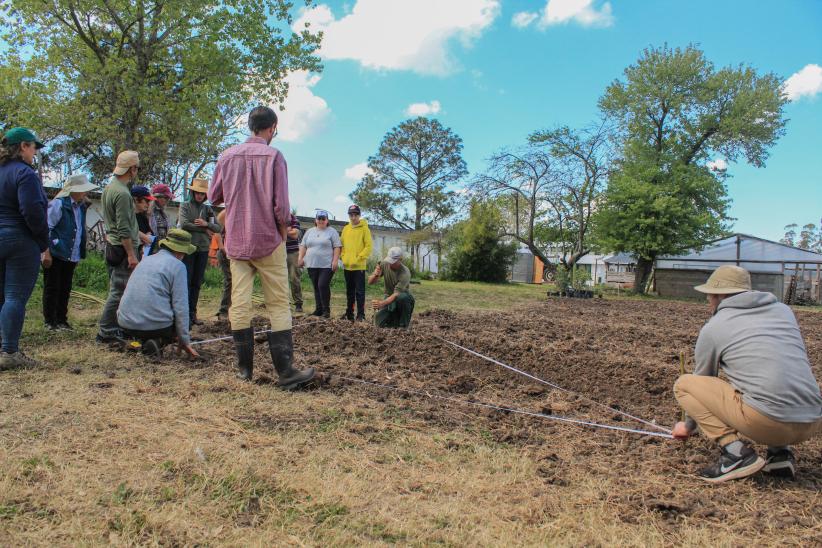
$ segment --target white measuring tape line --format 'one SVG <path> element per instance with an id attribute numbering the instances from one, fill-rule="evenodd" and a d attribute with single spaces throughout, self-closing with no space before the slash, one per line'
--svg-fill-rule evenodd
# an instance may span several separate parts
<path id="1" fill-rule="evenodd" d="M 228 340 L 234 339 L 232 334 L 227 336 L 220 337 L 199 341 L 195 341 L 191 343 L 191 346 L 207 344 L 219 341 Z M 298 324 L 292 326 L 292 330 L 300 327 L 321 322 L 321 320 L 316 320 Z M 275 331 L 268 329 L 255 332 L 253 336 L 270 333 Z"/>
<path id="2" fill-rule="evenodd" d="M 652 427 L 665 433 L 670 434 L 671 430 L 641 418 L 622 411 L 598 402 L 583 394 L 578 393 L 542 379 L 533 375 L 497 360 L 465 347 L 447 340 L 437 335 L 433 334 L 431 336 L 454 347 L 460 349 L 485 360 L 496 364 L 502 367 L 527 377 L 531 379 L 561 391 L 581 397 L 596 405 L 604 408 L 616 413 Z"/>
<path id="3" fill-rule="evenodd" d="M 558 416 L 544 414 L 480 402 L 475 402 L 441 396 L 434 394 L 391 386 L 364 380 L 337 375 L 340 379 L 390 390 L 412 394 L 449 402 L 518 414 L 577 425 L 611 430 L 666 439 L 674 439 L 670 433 L 656 432 L 604 424 Z"/>
<path id="4" fill-rule="evenodd" d="M 595 401 L 589 397 L 554 384 L 509 365 L 479 353 L 473 350 L 447 340 L 432 333 L 432 337 L 488 361 L 561 391 L 581 397 L 596 405 L 639 422 L 650 426 L 665 433 L 664 434 L 623 427 L 607 425 L 563 417 L 559 417 L 476 402 L 470 402 L 402 389 L 341 376 L 339 378 L 390 389 L 423 395 L 438 399 L 493 409 L 565 422 L 639 434 L 655 436 L 672 439 L 671 430 L 630 414 Z M 234 336 L 225 336 L 201 341 L 195 341 L 191 345 L 201 345 L 219 341 L 232 339 Z M 293 325 L 292 329 L 322 322 L 319 320 Z M 261 334 L 273 332 L 272 329 L 255 332 L 254 336 Z"/>

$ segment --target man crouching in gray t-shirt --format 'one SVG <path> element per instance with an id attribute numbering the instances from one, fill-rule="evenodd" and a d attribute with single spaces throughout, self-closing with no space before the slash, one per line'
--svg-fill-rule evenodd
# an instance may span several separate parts
<path id="1" fill-rule="evenodd" d="M 707 295 L 713 316 L 701 330 L 696 345 L 694 374 L 680 376 L 674 387 L 676 398 L 689 417 L 675 425 L 672 434 L 679 439 L 685 439 L 699 428 L 704 435 L 721 446 L 721 456 L 717 463 L 701 472 L 700 478 L 713 483 L 750 476 L 760 470 L 776 475 L 794 477 L 795 459 L 789 445 L 810 439 L 822 427 L 822 399 L 819 386 L 811 370 L 803 340 L 794 315 L 789 307 L 779 302 L 773 294 L 751 290 L 750 274 L 740 267 L 727 265 L 715 270 L 705 284 L 694 288 Z M 762 459 L 739 435 L 768 446 L 767 459 Z M 721 369 L 728 381 L 717 378 Z"/>

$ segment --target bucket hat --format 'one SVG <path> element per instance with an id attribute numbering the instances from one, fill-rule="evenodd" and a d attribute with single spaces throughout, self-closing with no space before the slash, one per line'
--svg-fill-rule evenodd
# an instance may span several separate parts
<path id="1" fill-rule="evenodd" d="M 191 242 L 191 234 L 183 229 L 173 228 L 168 231 L 166 238 L 160 241 L 158 245 L 162 248 L 165 247 L 170 250 L 182 253 L 189 255 L 198 249 Z"/>
<path id="2" fill-rule="evenodd" d="M 139 154 L 135 151 L 127 150 L 120 153 L 117 157 L 116 166 L 113 172 L 116 175 L 124 175 L 130 168 L 139 166 Z"/>
<path id="3" fill-rule="evenodd" d="M 187 188 L 193 192 L 207 193 L 209 186 L 207 179 L 195 178 L 192 182 Z"/>
<path id="4" fill-rule="evenodd" d="M 79 193 L 92 191 L 97 189 L 98 187 L 90 183 L 86 174 L 72 174 L 67 177 L 62 188 L 54 198 L 62 198 L 67 196 L 72 193 Z"/>
<path id="5" fill-rule="evenodd" d="M 731 294 L 751 291 L 752 288 L 750 275 L 748 271 L 740 267 L 732 265 L 724 265 L 719 267 L 711 274 L 706 283 L 693 287 L 696 291 L 707 294 Z"/>

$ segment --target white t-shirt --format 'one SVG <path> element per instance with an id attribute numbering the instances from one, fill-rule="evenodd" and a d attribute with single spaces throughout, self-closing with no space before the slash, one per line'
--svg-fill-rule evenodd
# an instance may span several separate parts
<path id="1" fill-rule="evenodd" d="M 304 235 L 300 245 L 306 248 L 306 252 L 304 256 L 305 267 L 310 268 L 332 268 L 333 252 L 334 248 L 342 248 L 341 239 L 335 229 L 328 227 L 321 229 L 314 227 L 308 230 Z"/>

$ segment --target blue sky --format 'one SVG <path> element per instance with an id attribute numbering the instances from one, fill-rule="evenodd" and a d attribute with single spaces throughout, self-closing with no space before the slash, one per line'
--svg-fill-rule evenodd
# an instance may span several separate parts
<path id="1" fill-rule="evenodd" d="M 464 139 L 464 155 L 471 175 L 484 170 L 486 158 L 499 148 L 520 146 L 534 130 L 564 125 L 580 128 L 597 118 L 597 101 L 605 88 L 649 46 L 697 44 L 717 66 L 749 64 L 761 72 L 772 71 L 789 81 L 793 100 L 786 106 L 787 133 L 772 150 L 766 168 L 758 169 L 741 163 L 728 166 L 734 230 L 779 240 L 787 223 L 819 223 L 822 209 L 822 0 L 720 0 L 316 0 L 313 9 L 295 11 L 296 27 L 307 21 L 326 32 L 321 54 L 326 69 L 320 74 L 295 73 L 289 76 L 291 87 L 274 144 L 284 152 L 289 164 L 292 202 L 300 214 L 311 215 L 315 208 L 325 208 L 344 220 L 349 198 L 369 156 L 375 153 L 384 134 L 416 112 L 434 116 Z"/>
<path id="2" fill-rule="evenodd" d="M 487 0 L 361 0 L 321 3 L 300 17 L 327 31 L 322 53 L 326 70 L 320 75 L 295 74 L 286 108 L 280 115 L 280 137 L 274 142 L 288 158 L 292 201 L 301 214 L 311 214 L 315 208 L 327 208 L 342 219 L 362 165 L 377 149 L 383 135 L 413 112 L 428 112 L 464 139 L 464 155 L 471 173 L 482 171 L 487 157 L 497 149 L 521 145 L 533 130 L 561 125 L 583 126 L 597 117 L 597 101 L 607 85 L 648 46 L 697 44 L 717 66 L 745 64 L 792 79 L 795 99 L 787 106 L 787 133 L 772 150 L 765 169 L 731 163 L 728 169 L 735 230 L 778 240 L 786 223 L 818 223 L 822 212 L 822 36 L 822 1 L 709 1 Z"/>

